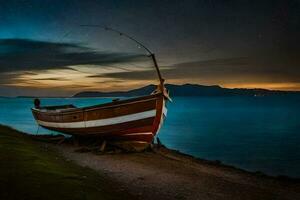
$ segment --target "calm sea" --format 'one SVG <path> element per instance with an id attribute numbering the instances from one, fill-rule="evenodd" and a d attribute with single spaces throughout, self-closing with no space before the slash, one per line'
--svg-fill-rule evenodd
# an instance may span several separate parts
<path id="1" fill-rule="evenodd" d="M 286 175 L 300 178 L 300 96 L 290 96 L 282 97 L 276 97 L 178 97 L 173 99 L 173 103 L 169 104 L 167 119 L 159 134 L 160 140 L 168 147 L 202 158 L 210 160 L 219 160 L 224 163 L 245 169 L 251 171 L 260 171 L 270 175 Z M 26 98 L 0 98 L 0 123 L 11 126 L 26 133 L 36 134 L 37 130 L 37 126 L 31 114 L 32 99 Z M 41 100 L 43 104 L 49 104 L 54 105 L 71 103 L 77 106 L 86 106 L 111 101 L 111 98 L 77 98 L 46 98 Z M 40 129 L 38 134 L 46 134 L 50 132 L 44 129 Z"/>

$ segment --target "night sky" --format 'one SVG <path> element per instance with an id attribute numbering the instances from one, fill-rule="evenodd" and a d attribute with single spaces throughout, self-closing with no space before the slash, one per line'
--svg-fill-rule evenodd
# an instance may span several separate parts
<path id="1" fill-rule="evenodd" d="M 152 50 L 156 55 L 163 75 L 167 82 L 176 84 L 195 83 L 205 85 L 218 85 L 231 88 L 263 88 L 281 90 L 300 90 L 300 0 L 275 0 L 271 1 L 255 0 L 197 0 L 193 1 L 161 0 L 156 1 L 138 0 L 112 0 L 108 1 L 86 0 L 17 0 L 0 0 L 0 96 L 35 95 L 46 96 L 68 96 L 80 91 L 96 91 L 126 90 L 157 82 L 154 69 L 146 52 L 140 47 L 115 33 L 96 28 L 82 27 L 81 24 L 95 24 L 115 28 L 133 36 Z"/>

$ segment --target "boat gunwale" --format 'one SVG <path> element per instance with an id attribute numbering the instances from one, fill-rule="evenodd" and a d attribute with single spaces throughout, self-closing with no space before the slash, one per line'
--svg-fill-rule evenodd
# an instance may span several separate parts
<path id="1" fill-rule="evenodd" d="M 72 114 L 82 112 L 90 111 L 100 109 L 112 108 L 121 106 L 133 104 L 138 102 L 142 102 L 149 101 L 155 99 L 160 96 L 164 96 L 163 93 L 159 92 L 159 93 L 147 95 L 148 96 L 144 96 L 133 98 L 111 102 L 90 106 L 79 108 L 73 108 L 69 110 L 53 111 L 49 110 L 43 111 L 39 109 L 33 108 L 30 109 L 34 112 L 35 112 L 48 115 L 69 114 Z"/>

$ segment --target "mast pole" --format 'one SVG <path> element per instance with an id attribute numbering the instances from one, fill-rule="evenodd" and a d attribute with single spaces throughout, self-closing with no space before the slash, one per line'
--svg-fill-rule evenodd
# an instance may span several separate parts
<path id="1" fill-rule="evenodd" d="M 156 59 L 155 54 L 150 51 L 147 47 L 140 42 L 133 38 L 132 36 L 128 35 L 127 34 L 111 28 L 98 25 L 81 25 L 79 26 L 88 27 L 95 27 L 100 28 L 111 31 L 115 32 L 119 34 L 121 35 L 119 36 L 124 36 L 129 39 L 133 41 L 139 45 L 140 46 L 144 48 L 150 55 L 148 55 L 152 60 L 158 76 L 160 83 L 161 90 L 163 91 L 164 83 L 164 79 L 163 79 L 158 66 Z"/>
<path id="2" fill-rule="evenodd" d="M 164 80 L 161 75 L 158 65 L 156 59 L 155 54 L 151 53 L 153 54 L 150 54 L 150 55 L 152 59 L 157 72 L 159 78 L 160 84 L 162 87 L 164 84 Z"/>

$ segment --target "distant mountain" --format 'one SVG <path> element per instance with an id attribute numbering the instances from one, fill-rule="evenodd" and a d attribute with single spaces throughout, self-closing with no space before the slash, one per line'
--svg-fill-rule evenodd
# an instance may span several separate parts
<path id="1" fill-rule="evenodd" d="M 233 89 L 223 88 L 219 86 L 208 86 L 193 84 L 176 85 L 170 84 L 166 84 L 166 88 L 170 91 L 170 96 L 264 96 L 277 95 L 296 94 L 300 94 L 300 92 L 284 91 L 278 91 L 262 89 Z M 150 94 L 151 92 L 155 90 L 156 86 L 154 85 L 148 85 L 140 88 L 127 91 L 107 92 L 88 91 L 77 93 L 72 97 L 118 97 L 122 96 L 126 97 L 139 96 Z"/>

